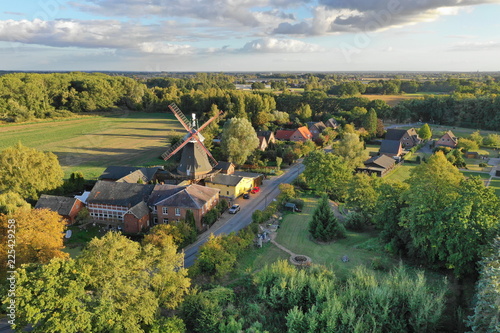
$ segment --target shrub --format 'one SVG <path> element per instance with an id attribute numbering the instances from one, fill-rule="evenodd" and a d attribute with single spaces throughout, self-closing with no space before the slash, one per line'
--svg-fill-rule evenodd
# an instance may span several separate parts
<path id="1" fill-rule="evenodd" d="M 353 212 L 349 214 L 348 214 L 344 222 L 344 226 L 349 230 L 354 231 L 363 231 L 365 228 L 369 219 L 366 215 L 360 212 Z"/>
<path id="2" fill-rule="evenodd" d="M 225 212 L 228 208 L 228 203 L 226 199 L 219 199 L 221 200 L 217 203 L 216 208 L 218 210 L 219 214 L 220 215 Z"/>
<path id="3" fill-rule="evenodd" d="M 207 212 L 202 218 L 202 222 L 207 225 L 212 226 L 217 220 L 219 216 L 219 213 L 216 207 Z"/>
<path id="4" fill-rule="evenodd" d="M 483 167 L 483 168 L 488 166 L 488 164 L 486 163 L 479 163 L 479 167 Z"/>
<path id="5" fill-rule="evenodd" d="M 288 202 L 293 203 L 295 204 L 298 209 L 303 209 L 304 205 L 304 200 L 300 199 L 294 199 L 296 198 L 288 200 Z"/>

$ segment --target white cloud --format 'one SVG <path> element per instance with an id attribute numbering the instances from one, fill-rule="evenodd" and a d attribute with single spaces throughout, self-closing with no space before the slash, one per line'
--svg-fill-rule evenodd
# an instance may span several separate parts
<path id="1" fill-rule="evenodd" d="M 305 53 L 318 52 L 325 51 L 320 46 L 313 44 L 306 43 L 298 40 L 286 39 L 266 38 L 254 40 L 244 45 L 244 47 L 239 51 L 248 52 L 271 53 Z"/>
<path id="2" fill-rule="evenodd" d="M 166 54 L 174 55 L 172 54 L 180 55 L 184 55 L 191 54 L 195 52 L 195 50 L 192 46 L 188 45 L 178 45 L 169 43 L 157 42 L 145 42 L 139 44 L 139 50 L 145 53 Z"/>
<path id="3" fill-rule="evenodd" d="M 334 33 L 368 31 L 374 31 L 427 21 L 432 21 L 442 16 L 449 15 L 456 15 L 474 5 L 493 3 L 500 3 L 500 0 L 375 0 L 319 0 L 319 6 L 315 7 L 313 18 L 298 22 L 277 24 L 273 32 L 277 34 L 303 34 L 318 35 Z"/>
<path id="4" fill-rule="evenodd" d="M 468 42 L 458 43 L 449 48 L 449 51 L 477 51 L 496 50 L 500 49 L 500 41 L 485 41 L 483 42 Z"/>
<path id="5" fill-rule="evenodd" d="M 36 19 L 32 21 L 24 20 L 17 21 L 13 20 L 0 21 L 0 41 L 16 42 L 58 47 L 102 48 L 121 49 L 131 49 L 146 53 L 154 53 L 165 54 L 180 53 L 185 54 L 193 52 L 193 47 L 186 45 L 175 45 L 175 38 L 165 41 L 166 30 L 168 26 L 161 27 L 154 25 L 150 26 L 112 20 L 92 20 L 88 21 L 74 20 L 66 20 L 44 21 Z"/>

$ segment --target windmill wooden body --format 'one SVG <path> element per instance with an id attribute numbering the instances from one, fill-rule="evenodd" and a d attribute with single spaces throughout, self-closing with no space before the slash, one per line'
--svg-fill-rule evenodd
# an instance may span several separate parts
<path id="1" fill-rule="evenodd" d="M 204 145 L 202 141 L 206 140 L 200 132 L 202 130 L 218 117 L 222 112 L 206 121 L 202 126 L 198 127 L 194 113 L 190 122 L 175 104 L 170 104 L 169 108 L 186 130 L 188 132 L 181 141 L 169 148 L 161 157 L 166 161 L 182 149 L 181 160 L 176 173 L 170 174 L 175 178 L 196 180 L 203 179 L 219 171 L 212 170 L 217 163 L 215 159 Z"/>

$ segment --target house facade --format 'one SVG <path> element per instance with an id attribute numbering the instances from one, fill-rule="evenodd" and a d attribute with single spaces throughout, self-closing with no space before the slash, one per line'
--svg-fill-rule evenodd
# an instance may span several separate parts
<path id="1" fill-rule="evenodd" d="M 68 224 L 72 224 L 75 223 L 76 217 L 79 211 L 84 207 L 84 203 L 79 199 L 60 196 L 57 196 L 42 194 L 35 206 L 35 209 L 48 209 L 58 213 L 60 215 L 67 220 Z"/>
<path id="2" fill-rule="evenodd" d="M 276 133 L 276 139 L 286 141 L 299 141 L 303 142 L 312 139 L 312 135 L 308 128 L 305 125 L 294 130 L 278 130 Z"/>
<path id="3" fill-rule="evenodd" d="M 418 134 L 414 128 L 406 130 L 402 129 L 388 129 L 385 135 L 385 140 L 395 140 L 400 141 L 401 145 L 402 145 L 403 149 L 409 149 L 419 144 L 421 140 Z"/>
<path id="4" fill-rule="evenodd" d="M 451 132 L 453 131 L 447 131 L 436 143 L 437 146 L 444 146 L 452 148 L 454 148 L 456 147 L 458 143 L 458 138 Z"/>
<path id="5" fill-rule="evenodd" d="M 254 179 L 234 174 L 233 175 L 219 174 L 215 175 L 215 176 L 205 179 L 205 185 L 210 188 L 216 189 L 220 191 L 220 196 L 228 199 L 233 200 L 245 193 L 249 192 L 252 188 L 254 184 Z"/>
<path id="6" fill-rule="evenodd" d="M 109 225 L 107 226 L 120 228 L 127 232 L 138 232 L 149 227 L 149 210 L 145 204 L 149 197 L 155 185 L 150 185 L 133 183 L 98 181 L 90 193 L 87 199 L 87 206 L 90 216 L 94 222 Z"/>
<path id="7" fill-rule="evenodd" d="M 199 231 L 205 227 L 202 224 L 202 217 L 219 202 L 219 190 L 198 185 L 192 184 L 187 186 L 165 185 L 156 185 L 152 193 L 148 203 L 152 211 L 151 216 L 151 220 L 152 224 L 167 223 L 184 219 L 188 210 L 192 211 L 194 216 L 195 222 Z"/>
<path id="8" fill-rule="evenodd" d="M 308 130 L 309 130 L 311 134 L 313 139 L 317 139 L 322 132 L 326 129 L 326 125 L 322 122 L 321 121 L 319 122 L 312 122 L 308 123 Z"/>

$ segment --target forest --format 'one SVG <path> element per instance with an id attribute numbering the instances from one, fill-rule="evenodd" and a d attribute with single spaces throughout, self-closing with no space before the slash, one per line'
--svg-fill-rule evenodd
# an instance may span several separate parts
<path id="1" fill-rule="evenodd" d="M 289 114 L 291 121 L 297 123 L 313 120 L 325 120 L 332 116 L 342 124 L 360 121 L 359 113 L 373 108 L 379 117 L 385 121 L 407 122 L 416 121 L 447 125 L 493 130 L 500 130 L 500 97 L 500 78 L 487 75 L 476 77 L 441 77 L 430 79 L 415 77 L 404 79 L 398 77 L 386 79 L 353 78 L 349 76 L 313 74 L 266 77 L 259 76 L 200 73 L 178 77 L 129 77 L 96 73 L 71 72 L 46 74 L 32 73 L 18 73 L 6 74 L 0 77 L 0 119 L 6 122 L 20 122 L 37 119 L 71 116 L 75 114 L 104 113 L 122 109 L 152 112 L 165 112 L 169 103 L 176 103 L 183 110 L 189 110 L 203 119 L 214 104 L 229 117 L 246 117 L 256 129 L 266 129 L 274 121 L 283 117 L 282 112 Z M 402 101 L 391 108 L 384 100 L 365 98 L 363 94 L 378 95 L 421 94 L 414 98 Z M 262 85 L 255 85 L 252 91 L 236 90 L 236 84 L 248 82 L 249 78 Z"/>

